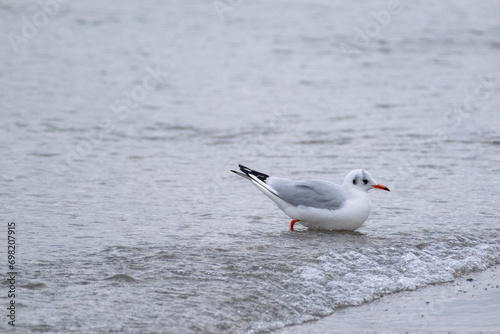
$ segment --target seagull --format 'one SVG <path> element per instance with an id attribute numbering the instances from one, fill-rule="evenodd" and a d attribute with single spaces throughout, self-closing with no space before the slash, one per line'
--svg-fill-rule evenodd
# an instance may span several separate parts
<path id="1" fill-rule="evenodd" d="M 370 211 L 370 199 L 367 192 L 373 188 L 391 191 L 386 187 L 377 183 L 367 171 L 361 169 L 353 170 L 346 176 L 342 185 L 322 180 L 296 181 L 284 178 L 273 177 L 239 164 L 240 171 L 230 170 L 236 174 L 250 180 L 259 190 L 276 203 L 279 208 L 292 219 L 289 230 L 294 231 L 294 224 L 298 222 L 307 227 L 314 230 L 347 231 L 353 231 L 360 227 L 368 218 Z"/>

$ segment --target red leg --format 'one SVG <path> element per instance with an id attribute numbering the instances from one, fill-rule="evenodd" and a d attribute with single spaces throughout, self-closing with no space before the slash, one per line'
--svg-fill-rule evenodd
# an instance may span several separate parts
<path id="1" fill-rule="evenodd" d="M 291 223 L 290 227 L 290 231 L 294 231 L 294 225 L 295 223 L 301 221 L 298 219 L 294 219 L 296 220 L 292 220 Z"/>

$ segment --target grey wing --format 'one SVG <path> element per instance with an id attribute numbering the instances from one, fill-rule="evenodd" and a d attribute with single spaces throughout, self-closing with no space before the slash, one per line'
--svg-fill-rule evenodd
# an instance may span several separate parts
<path id="1" fill-rule="evenodd" d="M 267 182 L 278 194 L 283 200 L 295 206 L 300 206 L 300 205 L 317 208 L 324 209 L 336 210 L 342 207 L 345 201 L 345 197 L 341 186 L 325 181 L 318 180 L 308 181 L 294 181 L 286 179 L 271 177 Z"/>

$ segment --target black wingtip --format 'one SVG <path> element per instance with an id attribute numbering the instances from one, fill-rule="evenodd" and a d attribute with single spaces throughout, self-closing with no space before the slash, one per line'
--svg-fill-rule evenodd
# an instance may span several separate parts
<path id="1" fill-rule="evenodd" d="M 240 168 L 241 172 L 242 172 L 248 176 L 249 175 L 253 175 L 255 176 L 262 181 L 265 182 L 269 175 L 251 169 L 247 167 L 240 164 L 238 165 Z"/>

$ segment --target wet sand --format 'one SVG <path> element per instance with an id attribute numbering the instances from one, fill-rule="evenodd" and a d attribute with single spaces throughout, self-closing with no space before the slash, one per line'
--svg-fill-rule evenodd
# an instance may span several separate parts
<path id="1" fill-rule="evenodd" d="M 429 286 L 413 291 L 407 291 L 385 296 L 374 302 L 357 307 L 351 307 L 340 310 L 333 315 L 317 321 L 297 326 L 286 327 L 274 333 L 332 333 L 415 332 L 424 332 L 428 333 L 445 332 L 459 333 L 470 332 L 500 332 L 500 265 L 484 271 L 474 273 L 458 278 L 453 282 Z"/>

